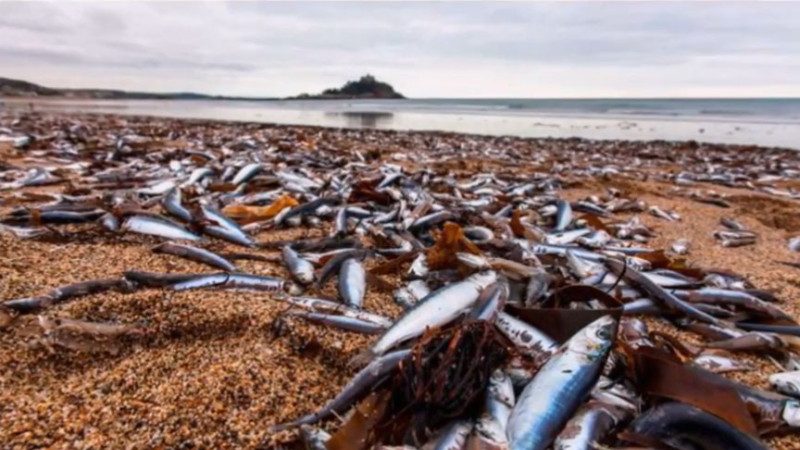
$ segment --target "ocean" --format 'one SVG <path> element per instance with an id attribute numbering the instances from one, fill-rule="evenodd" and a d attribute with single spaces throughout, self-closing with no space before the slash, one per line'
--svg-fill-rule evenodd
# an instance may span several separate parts
<path id="1" fill-rule="evenodd" d="M 107 100 L 37 99 L 31 106 L 36 109 L 244 121 L 337 127 L 407 130 L 433 130 L 466 133 L 531 137 L 576 137 L 596 139 L 661 140 L 693 140 L 706 142 L 788 147 L 800 150 L 800 98 L 780 99 L 420 99 L 398 100 L 287 100 L 265 101 L 151 100 Z M 0 108 L 31 108 L 30 100 L 0 99 Z"/>

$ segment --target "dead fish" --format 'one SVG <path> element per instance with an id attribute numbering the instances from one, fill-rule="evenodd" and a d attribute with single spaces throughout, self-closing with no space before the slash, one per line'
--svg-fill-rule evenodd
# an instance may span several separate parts
<path id="1" fill-rule="evenodd" d="M 468 319 L 490 322 L 494 322 L 498 314 L 504 307 L 509 295 L 509 289 L 508 284 L 505 280 L 501 279 L 499 281 L 486 287 L 480 295 L 475 305 L 468 315 Z"/>
<path id="2" fill-rule="evenodd" d="M 627 267 L 620 261 L 609 258 L 606 262 L 609 267 L 618 275 L 622 276 L 625 280 L 646 293 L 658 303 L 675 310 L 683 313 L 690 317 L 703 322 L 720 325 L 721 321 L 708 314 L 701 311 L 674 296 L 652 281 L 643 274 L 629 267 Z"/>
<path id="3" fill-rule="evenodd" d="M 164 243 L 153 248 L 153 252 L 170 254 L 201 263 L 227 271 L 232 272 L 237 268 L 229 261 L 217 254 L 208 250 L 183 244 L 171 243 Z"/>
<path id="4" fill-rule="evenodd" d="M 495 282 L 498 276 L 493 272 L 483 272 L 471 276 L 460 282 L 451 284 L 428 295 L 396 321 L 394 325 L 381 336 L 372 346 L 356 359 L 354 363 L 371 360 L 376 356 L 384 353 L 398 343 L 420 335 L 428 328 L 444 325 L 457 317 L 474 304 L 485 287 Z"/>
<path id="5" fill-rule="evenodd" d="M 440 435 L 433 441 L 424 445 L 421 450 L 462 450 L 473 427 L 472 421 L 466 420 L 458 420 L 452 422 L 443 429 Z"/>
<path id="6" fill-rule="evenodd" d="M 287 296 L 277 298 L 294 306 L 318 312 L 327 312 L 374 323 L 386 328 L 390 327 L 393 323 L 393 321 L 381 315 L 369 312 L 362 309 L 351 308 L 341 303 L 328 300 L 310 297 Z"/>
<path id="7" fill-rule="evenodd" d="M 742 223 L 737 221 L 734 219 L 727 217 L 722 217 L 719 222 L 728 229 L 732 231 L 746 231 L 746 227 Z"/>
<path id="8" fill-rule="evenodd" d="M 345 304 L 355 308 L 361 308 L 366 290 L 366 273 L 360 262 L 354 258 L 349 258 L 342 263 L 339 273 L 339 293 Z"/>
<path id="9" fill-rule="evenodd" d="M 332 436 L 324 430 L 307 425 L 301 425 L 301 435 L 305 445 L 305 450 L 327 450 L 327 443 Z"/>
<path id="10" fill-rule="evenodd" d="M 343 413 L 360 395 L 372 388 L 411 354 L 411 350 L 398 350 L 376 358 L 354 376 L 335 398 L 330 401 L 318 411 L 287 423 L 271 426 L 270 432 L 276 432 L 301 425 L 315 423 L 334 415 Z"/>
<path id="11" fill-rule="evenodd" d="M 498 424 L 505 434 L 509 418 L 516 401 L 514 389 L 511 379 L 503 369 L 496 369 L 491 375 L 487 389 L 485 402 L 487 414 Z"/>
<path id="12" fill-rule="evenodd" d="M 591 389 L 595 384 L 616 335 L 616 320 L 609 316 L 603 316 L 585 327 L 571 338 L 553 355 L 524 389 L 518 399 L 510 417 L 507 433 L 509 438 L 510 450 L 543 450 L 550 446 L 558 433 L 588 395 Z"/>
<path id="13" fill-rule="evenodd" d="M 137 189 L 137 193 L 144 195 L 156 196 L 165 194 L 169 191 L 175 188 L 177 184 L 175 180 L 169 179 L 171 180 L 166 180 L 160 181 L 148 187 L 144 188 Z"/>
<path id="14" fill-rule="evenodd" d="M 687 239 L 679 239 L 671 244 L 670 250 L 674 253 L 680 255 L 684 255 L 688 253 L 690 248 L 690 241 Z"/>
<path id="15" fill-rule="evenodd" d="M 694 365 L 715 373 L 725 373 L 741 371 L 748 371 L 753 370 L 753 366 L 729 357 L 713 354 L 702 354 L 693 359 L 692 364 Z"/>
<path id="16" fill-rule="evenodd" d="M 788 244 L 789 251 L 790 250 L 796 252 L 800 252 L 800 236 L 799 236 L 789 239 Z"/>
<path id="17" fill-rule="evenodd" d="M 298 282 L 304 285 L 308 285 L 312 283 L 314 279 L 314 267 L 310 262 L 302 258 L 288 245 L 283 247 L 282 252 L 283 261 L 291 274 Z"/>
<path id="18" fill-rule="evenodd" d="M 505 429 L 488 413 L 483 413 L 474 425 L 473 433 L 469 438 L 469 440 L 465 448 L 472 450 L 503 450 L 508 448 L 508 441 L 505 433 Z"/>
<path id="19" fill-rule="evenodd" d="M 188 223 L 193 221 L 193 217 L 190 211 L 182 205 L 182 196 L 180 188 L 174 188 L 165 195 L 162 201 L 163 208 L 171 215 Z"/>
<path id="20" fill-rule="evenodd" d="M 66 301 L 73 298 L 107 291 L 112 290 L 116 290 L 122 292 L 131 291 L 135 288 L 126 278 L 108 278 L 106 279 L 99 279 L 80 282 L 58 287 L 44 294 L 36 296 L 8 300 L 0 303 L 0 307 L 12 310 L 18 313 L 25 314 L 37 311 Z"/>
<path id="21" fill-rule="evenodd" d="M 554 231 L 563 231 L 569 226 L 572 221 L 572 209 L 570 203 L 564 200 L 558 200 L 556 203 L 556 211 L 555 218 Z"/>
<path id="22" fill-rule="evenodd" d="M 756 236 L 754 233 L 747 231 L 716 231 L 713 236 L 718 239 L 724 247 L 737 247 L 755 244 L 756 240 Z"/>
<path id="23" fill-rule="evenodd" d="M 719 418 L 687 404 L 675 402 L 668 402 L 657 405 L 635 419 L 622 436 L 624 440 L 650 446 L 654 442 L 659 442 L 672 448 L 681 449 L 728 450 L 732 449 L 751 450 L 767 450 L 766 446 L 755 438 L 746 434 Z"/>
<path id="24" fill-rule="evenodd" d="M 590 401 L 581 407 L 575 415 L 569 420 L 564 428 L 557 437 L 553 445 L 553 450 L 588 450 L 592 449 L 615 429 L 619 424 L 623 423 L 633 416 L 633 411 L 594 401 Z"/>
<path id="25" fill-rule="evenodd" d="M 787 341 L 790 337 L 781 337 L 777 335 L 761 332 L 747 332 L 731 338 L 705 344 L 707 348 L 737 351 L 777 350 L 785 350 L 789 345 Z"/>
<path id="26" fill-rule="evenodd" d="M 136 286 L 147 287 L 162 287 L 169 286 L 198 277 L 200 274 L 191 273 L 187 274 L 173 273 L 161 273 L 137 271 L 126 271 L 122 274 L 124 279 Z"/>
<path id="27" fill-rule="evenodd" d="M 237 185 L 248 181 L 251 179 L 261 171 L 263 167 L 261 163 L 250 163 L 241 168 L 236 174 L 231 181 L 232 184 Z"/>
<path id="28" fill-rule="evenodd" d="M 203 226 L 203 232 L 210 235 L 241 245 L 251 247 L 256 244 L 239 225 L 216 209 L 206 205 L 202 205 L 201 210 L 203 218 L 215 225 L 207 225 Z"/>
<path id="29" fill-rule="evenodd" d="M 580 228 L 571 230 L 545 234 L 545 243 L 555 246 L 556 245 L 564 245 L 573 243 L 579 238 L 588 235 L 593 231 L 589 228 Z"/>
<path id="30" fill-rule="evenodd" d="M 51 232 L 47 228 L 41 227 L 37 227 L 31 228 L 1 224 L 0 225 L 0 232 L 7 232 L 12 234 L 16 237 L 20 239 L 32 239 L 46 235 Z"/>
<path id="31" fill-rule="evenodd" d="M 779 392 L 796 398 L 800 397 L 800 371 L 793 371 L 789 372 L 777 373 L 769 376 L 770 384 Z"/>
<path id="32" fill-rule="evenodd" d="M 415 230 L 425 229 L 454 218 L 453 214 L 451 212 L 444 210 L 436 212 L 423 216 L 415 220 L 408 226 L 408 230 L 412 231 Z"/>
<path id="33" fill-rule="evenodd" d="M 525 298 L 524 302 L 526 306 L 531 306 L 535 305 L 547 295 L 550 285 L 553 281 L 553 276 L 541 270 L 531 276 L 525 290 Z"/>
<path id="34" fill-rule="evenodd" d="M 241 273 L 217 273 L 215 274 L 200 275 L 187 280 L 172 285 L 172 289 L 176 291 L 212 287 L 231 289 L 242 289 L 264 291 L 281 291 L 284 287 L 284 281 L 280 278 Z"/>
<path id="35" fill-rule="evenodd" d="M 152 235 L 175 240 L 184 240 L 197 241 L 201 238 L 175 223 L 163 218 L 141 215 L 134 215 L 125 220 L 121 228 L 122 230 L 136 232 L 136 233 Z"/>
<path id="36" fill-rule="evenodd" d="M 495 237 L 493 232 L 489 228 L 478 226 L 468 226 L 463 228 L 464 235 L 473 242 L 477 244 L 483 243 L 491 240 Z"/>
<path id="37" fill-rule="evenodd" d="M 427 255 L 423 252 L 418 255 L 414 260 L 411 265 L 409 269 L 409 275 L 414 278 L 425 278 L 429 274 L 430 270 L 427 263 Z"/>
<path id="38" fill-rule="evenodd" d="M 428 295 L 431 291 L 429 287 L 425 281 L 419 279 L 410 281 L 405 287 L 398 288 L 394 293 L 393 297 L 396 302 L 405 309 L 410 309 L 423 298 Z"/>
<path id="39" fill-rule="evenodd" d="M 110 213 L 107 213 L 100 217 L 99 221 L 103 227 L 107 230 L 112 232 L 116 232 L 120 230 L 120 225 L 119 221 L 116 216 Z"/>
<path id="40" fill-rule="evenodd" d="M 702 288 L 688 291 L 674 290 L 673 294 L 680 298 L 687 300 L 693 303 L 704 303 L 722 305 L 732 305 L 745 310 L 774 319 L 783 319 L 792 320 L 791 316 L 773 304 L 764 301 L 755 296 L 743 291 L 724 289 L 709 287 Z"/>
<path id="41" fill-rule="evenodd" d="M 649 209 L 650 214 L 656 217 L 669 221 L 679 221 L 682 217 L 676 213 L 672 211 L 667 211 L 663 210 L 657 206 L 651 206 Z"/>
<path id="42" fill-rule="evenodd" d="M 327 261 L 319 271 L 319 275 L 317 277 L 317 288 L 323 287 L 327 281 L 334 273 L 338 273 L 344 261 L 351 258 L 363 258 L 367 253 L 366 249 L 354 248 L 346 248 L 338 251 Z"/>
<path id="43" fill-rule="evenodd" d="M 312 322 L 318 323 L 340 329 L 365 334 L 379 334 L 385 331 L 387 327 L 383 325 L 372 322 L 351 317 L 315 312 L 296 312 L 290 311 L 285 314 L 295 317 L 299 317 Z"/>
<path id="44" fill-rule="evenodd" d="M 214 171 L 210 168 L 205 167 L 201 167 L 193 170 L 190 174 L 188 178 L 181 186 L 190 186 L 196 184 L 204 178 L 213 174 Z"/>
<path id="45" fill-rule="evenodd" d="M 556 342 L 545 334 L 532 326 L 513 316 L 504 312 L 500 312 L 495 321 L 495 326 L 510 340 L 515 344 L 515 348 L 522 353 L 532 357 L 537 360 L 542 361 L 547 359 L 551 353 L 557 350 L 558 346 Z"/>

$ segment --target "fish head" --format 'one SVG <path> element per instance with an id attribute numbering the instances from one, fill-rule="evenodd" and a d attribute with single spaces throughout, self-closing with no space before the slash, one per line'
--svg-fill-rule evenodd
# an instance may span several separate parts
<path id="1" fill-rule="evenodd" d="M 485 257 L 464 252 L 457 252 L 456 255 L 457 260 L 468 267 L 475 269 L 479 269 L 487 267 L 488 263 Z"/>
<path id="2" fill-rule="evenodd" d="M 479 290 L 482 290 L 489 286 L 497 281 L 497 276 L 496 272 L 492 271 L 488 271 L 470 275 L 469 280 L 477 286 Z"/>
<path id="3" fill-rule="evenodd" d="M 575 336 L 569 340 L 567 344 L 570 349 L 575 351 L 584 355 L 590 360 L 598 359 L 603 357 L 613 345 L 616 337 L 617 324 L 617 320 L 610 315 L 606 315 L 596 320 L 585 327 Z"/>
<path id="4" fill-rule="evenodd" d="M 784 409 L 782 415 L 783 420 L 791 427 L 800 427 L 800 401 L 792 399 L 785 402 Z"/>

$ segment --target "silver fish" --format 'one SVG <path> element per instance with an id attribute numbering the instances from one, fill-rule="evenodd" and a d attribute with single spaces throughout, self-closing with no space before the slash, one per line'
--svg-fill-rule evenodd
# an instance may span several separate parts
<path id="1" fill-rule="evenodd" d="M 174 243 L 165 243 L 152 248 L 155 253 L 165 253 L 174 255 L 222 269 L 226 271 L 232 272 L 237 269 L 231 262 L 219 255 L 208 250 L 192 246 Z"/>
<path id="2" fill-rule="evenodd" d="M 789 239 L 788 244 L 788 248 L 792 251 L 796 252 L 800 252 L 800 236 L 799 236 Z"/>
<path id="3" fill-rule="evenodd" d="M 510 341 L 514 343 L 516 348 L 522 353 L 540 360 L 547 358 L 551 353 L 557 350 L 558 346 L 556 342 L 534 327 L 504 312 L 500 312 L 495 321 L 495 325 Z"/>
<path id="4" fill-rule="evenodd" d="M 488 413 L 484 413 L 478 419 L 474 426 L 473 433 L 470 437 L 470 441 L 465 448 L 471 449 L 490 450 L 504 450 L 508 448 L 508 442 L 504 428 Z"/>
<path id="5" fill-rule="evenodd" d="M 327 450 L 327 443 L 332 436 L 324 430 L 307 425 L 301 425 L 301 435 L 305 444 L 306 450 Z"/>
<path id="6" fill-rule="evenodd" d="M 690 244 L 689 240 L 685 239 L 679 239 L 671 244 L 670 249 L 673 253 L 680 255 L 684 255 L 689 252 Z"/>
<path id="7" fill-rule="evenodd" d="M 572 209 L 570 203 L 564 200 L 559 200 L 556 204 L 557 209 L 556 214 L 554 229 L 556 231 L 562 231 L 566 229 L 572 221 Z"/>
<path id="8" fill-rule="evenodd" d="M 404 287 L 398 288 L 394 293 L 394 300 L 405 309 L 410 309 L 423 298 L 428 295 L 431 291 L 427 284 L 424 280 L 412 280 Z"/>
<path id="9" fill-rule="evenodd" d="M 99 220 L 101 224 L 106 230 L 114 232 L 119 231 L 120 227 L 119 221 L 116 216 L 110 213 L 105 213 Z"/>
<path id="10" fill-rule="evenodd" d="M 753 369 L 752 366 L 744 362 L 725 356 L 713 354 L 702 354 L 693 359 L 692 364 L 694 365 L 715 373 L 726 373 L 740 371 L 748 371 Z"/>
<path id="11" fill-rule="evenodd" d="M 192 222 L 193 218 L 191 212 L 182 205 L 181 194 L 181 189 L 176 188 L 169 191 L 166 196 L 162 200 L 162 206 L 169 214 L 186 222 Z"/>
<path id="12" fill-rule="evenodd" d="M 124 230 L 142 234 L 147 234 L 177 240 L 187 240 L 196 241 L 202 239 L 181 226 L 168 220 L 151 216 L 139 215 L 134 215 L 125 220 L 121 228 Z"/>
<path id="13" fill-rule="evenodd" d="M 366 311 L 362 309 L 357 309 L 349 307 L 338 302 L 328 300 L 309 297 L 288 296 L 277 298 L 288 303 L 302 308 L 320 312 L 324 312 L 335 313 L 340 315 L 374 323 L 386 328 L 390 327 L 393 323 L 393 321 L 384 316 Z"/>
<path id="14" fill-rule="evenodd" d="M 193 170 L 186 181 L 181 186 L 190 186 L 198 182 L 205 177 L 211 175 L 214 171 L 211 169 L 206 167 L 202 167 Z"/>
<path id="15" fill-rule="evenodd" d="M 800 371 L 793 371 L 789 372 L 777 373 L 769 376 L 769 383 L 776 388 L 779 392 L 796 398 L 800 397 Z"/>
<path id="16" fill-rule="evenodd" d="M 361 263 L 356 258 L 349 258 L 343 262 L 340 268 L 338 282 L 339 292 L 341 297 L 347 305 L 356 308 L 361 308 L 366 290 L 366 273 Z"/>
<path id="17" fill-rule="evenodd" d="M 500 426 L 502 430 L 506 430 L 509 418 L 516 401 L 513 384 L 511 379 L 503 369 L 498 369 L 493 372 L 488 384 L 486 395 L 486 409 L 488 413 Z"/>
<path id="18" fill-rule="evenodd" d="M 272 426 L 270 431 L 275 432 L 304 424 L 312 424 L 336 414 L 342 413 L 363 393 L 374 386 L 411 354 L 411 350 L 406 349 L 389 353 L 375 359 L 357 373 L 345 386 L 335 398 L 330 401 L 317 412 L 307 415 L 288 423 Z"/>
<path id="19" fill-rule="evenodd" d="M 524 389 L 512 411 L 507 431 L 511 450 L 545 450 L 553 441 L 559 432 L 587 396 L 596 382 L 614 340 L 616 321 L 612 316 L 603 316 L 585 327 L 564 344 L 539 371 L 534 378 Z"/>
<path id="20" fill-rule="evenodd" d="M 373 322 L 345 316 L 313 312 L 290 312 L 286 315 L 302 318 L 311 322 L 318 323 L 345 330 L 365 334 L 378 334 L 385 331 L 387 327 Z"/>
<path id="21" fill-rule="evenodd" d="M 462 450 L 466 443 L 468 437 L 473 428 L 473 422 L 466 420 L 459 420 L 450 423 L 442 432 L 433 445 L 427 445 L 423 446 L 423 450 Z"/>
<path id="22" fill-rule="evenodd" d="M 289 245 L 283 247 L 282 251 L 282 255 L 284 263 L 294 278 L 300 283 L 306 285 L 311 284 L 314 280 L 314 266 L 308 261 L 300 257 Z"/>
<path id="23" fill-rule="evenodd" d="M 363 360 L 369 360 L 378 355 L 382 354 L 400 342 L 421 335 L 427 328 L 441 326 L 453 320 L 476 302 L 483 289 L 496 281 L 497 277 L 495 272 L 482 272 L 471 276 L 462 281 L 451 284 L 430 294 L 423 299 L 412 309 L 406 312 L 380 339 L 358 359 Z"/>
<path id="24" fill-rule="evenodd" d="M 263 166 L 259 163 L 252 163 L 248 164 L 240 169 L 231 181 L 232 184 L 237 185 L 247 181 L 251 179 L 261 171 Z"/>
<path id="25" fill-rule="evenodd" d="M 594 401 L 590 401 L 579 410 L 568 422 L 556 439 L 553 446 L 553 450 L 592 450 L 606 436 L 619 424 L 633 416 L 633 411 L 631 411 Z"/>
<path id="26" fill-rule="evenodd" d="M 218 273 L 198 276 L 191 279 L 174 284 L 172 288 L 177 291 L 200 288 L 213 287 L 254 290 L 267 291 L 279 291 L 283 289 L 284 285 L 284 280 L 273 277 L 239 273 Z"/>

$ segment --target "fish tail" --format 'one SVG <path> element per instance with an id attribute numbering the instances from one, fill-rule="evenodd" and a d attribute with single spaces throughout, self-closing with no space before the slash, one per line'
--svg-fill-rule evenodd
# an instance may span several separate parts
<path id="1" fill-rule="evenodd" d="M 374 359 L 377 355 L 372 349 L 368 348 L 368 349 L 363 350 L 352 358 L 349 362 L 350 367 L 361 367 L 365 366 Z"/>
<path id="2" fill-rule="evenodd" d="M 294 421 L 282 423 L 280 424 L 276 424 L 268 428 L 267 431 L 268 434 L 272 434 L 280 432 L 289 429 L 294 428 L 300 425 L 306 423 L 299 420 Z"/>

